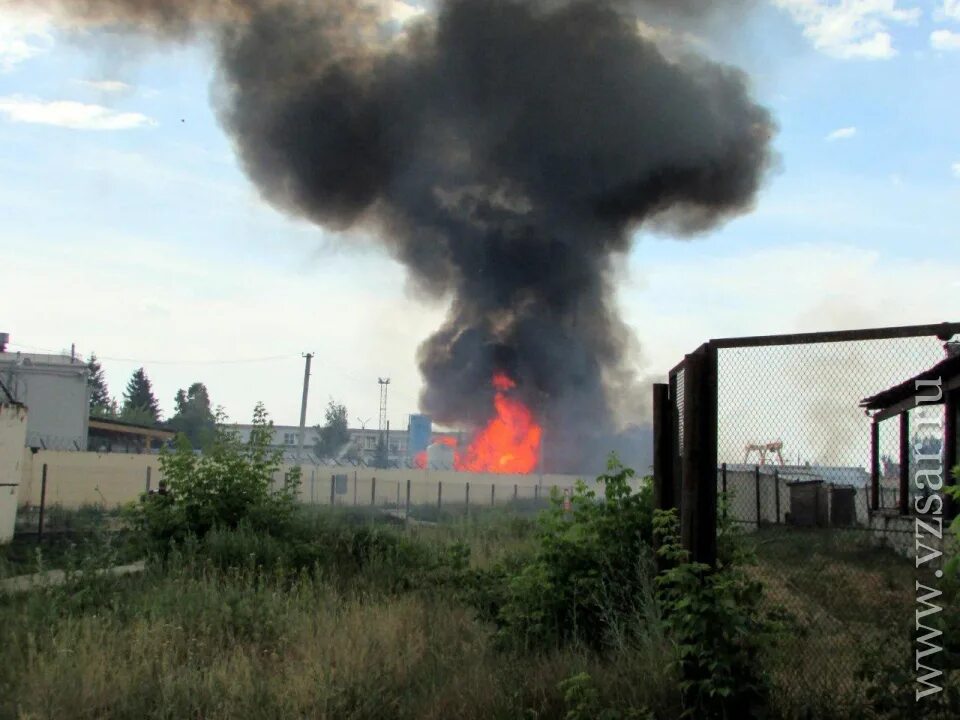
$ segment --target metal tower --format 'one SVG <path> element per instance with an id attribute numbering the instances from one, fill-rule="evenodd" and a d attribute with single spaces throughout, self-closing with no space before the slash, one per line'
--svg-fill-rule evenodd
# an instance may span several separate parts
<path id="1" fill-rule="evenodd" d="M 378 382 L 380 387 L 380 393 L 379 416 L 378 429 L 381 434 L 387 429 L 387 403 L 388 389 L 390 382 L 390 378 L 378 378 Z"/>

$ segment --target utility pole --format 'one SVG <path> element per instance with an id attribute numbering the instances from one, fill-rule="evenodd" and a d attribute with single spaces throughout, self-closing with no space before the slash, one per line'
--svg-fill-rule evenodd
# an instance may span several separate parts
<path id="1" fill-rule="evenodd" d="M 302 355 L 305 359 L 305 364 L 300 421 L 298 441 L 297 460 L 302 462 L 302 455 L 304 446 L 306 417 L 308 400 L 309 382 L 312 358 L 314 357 L 314 353 L 306 353 Z"/>

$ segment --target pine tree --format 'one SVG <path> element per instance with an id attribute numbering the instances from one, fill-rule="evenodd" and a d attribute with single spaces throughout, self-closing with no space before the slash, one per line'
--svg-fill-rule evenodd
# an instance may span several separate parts
<path id="1" fill-rule="evenodd" d="M 142 367 L 133 373 L 124 393 L 124 401 L 122 413 L 122 417 L 132 422 L 142 422 L 155 423 L 159 421 L 160 415 L 159 404 L 153 393 L 150 381 Z"/>
<path id="2" fill-rule="evenodd" d="M 102 367 L 95 354 L 91 353 L 87 363 L 90 371 L 89 384 L 91 389 L 89 403 L 90 416 L 107 417 L 114 415 L 113 409 L 114 402 L 110 396 Z"/>
<path id="3" fill-rule="evenodd" d="M 202 383 L 197 382 L 192 384 L 186 391 L 182 389 L 178 391 L 175 397 L 176 412 L 168 423 L 171 428 L 184 434 L 194 448 L 201 449 L 205 448 L 214 440 L 216 420 L 206 386 Z"/>

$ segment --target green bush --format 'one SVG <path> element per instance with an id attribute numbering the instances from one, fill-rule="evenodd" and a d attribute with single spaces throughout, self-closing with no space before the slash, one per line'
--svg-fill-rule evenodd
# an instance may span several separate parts
<path id="1" fill-rule="evenodd" d="M 500 562 L 491 569 L 477 574 L 473 590 L 474 603 L 484 615 L 498 625 L 500 638 L 508 644 L 526 648 L 545 645 L 556 645 L 573 640 L 597 647 L 604 646 L 617 619 L 633 615 L 644 596 L 643 587 L 650 582 L 650 546 L 652 538 L 652 499 L 649 482 L 635 493 L 628 483 L 634 472 L 620 465 L 616 458 L 611 458 L 607 473 L 597 479 L 604 487 L 603 499 L 580 481 L 570 499 L 571 511 L 564 510 L 563 498 L 556 491 L 551 495 L 551 507 L 540 515 L 536 548 L 533 559 L 513 558 Z"/>
<path id="2" fill-rule="evenodd" d="M 282 450 L 271 450 L 272 425 L 262 404 L 258 404 L 254 410 L 253 426 L 248 443 L 241 442 L 238 433 L 225 427 L 221 414 L 213 442 L 203 454 L 196 454 L 184 436 L 178 436 L 174 450 L 162 450 L 160 464 L 164 486 L 163 491 L 143 496 L 132 512 L 133 525 L 142 530 L 155 548 L 165 552 L 171 544 L 181 542 L 189 535 L 202 537 L 215 528 L 237 528 L 242 524 L 279 535 L 287 530 L 296 508 L 296 495 L 299 484 L 299 472 L 295 470 L 285 475 L 282 487 L 273 489 L 274 477 L 281 468 Z"/>
<path id="3" fill-rule="evenodd" d="M 675 509 L 668 512 L 656 511 L 654 519 L 655 531 L 660 543 L 658 555 L 667 567 L 656 579 L 657 592 L 668 634 L 676 646 L 686 717 L 702 718 L 763 717 L 768 703 L 770 682 L 763 668 L 762 652 L 773 640 L 777 625 L 761 611 L 762 586 L 748 577 L 741 567 L 745 556 L 731 540 L 729 529 L 722 525 L 719 546 L 726 551 L 720 554 L 717 568 L 690 561 L 689 554 L 680 544 L 679 525 Z"/>

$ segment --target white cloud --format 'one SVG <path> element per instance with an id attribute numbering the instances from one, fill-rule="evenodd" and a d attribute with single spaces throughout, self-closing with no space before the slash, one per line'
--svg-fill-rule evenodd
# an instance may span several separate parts
<path id="1" fill-rule="evenodd" d="M 132 112 L 121 112 L 99 105 L 82 103 L 74 101 L 47 101 L 15 95 L 0 98 L 0 112 L 13 122 L 39 124 L 82 130 L 125 130 L 155 124 L 152 119 L 140 113 Z"/>
<path id="2" fill-rule="evenodd" d="M 930 37 L 930 44 L 933 49 L 943 51 L 960 51 L 960 32 L 954 32 L 949 30 L 942 29 L 931 32 Z"/>
<path id="3" fill-rule="evenodd" d="M 857 133 L 857 128 L 854 126 L 850 126 L 837 129 L 828 134 L 825 139 L 832 142 L 833 141 L 853 138 Z"/>
<path id="4" fill-rule="evenodd" d="M 960 0 L 943 0 L 942 5 L 936 9 L 935 16 L 938 19 L 950 19 L 960 21 Z"/>
<path id="5" fill-rule="evenodd" d="M 0 11 L 0 72 L 10 72 L 19 64 L 48 50 L 53 45 L 52 26 L 49 16 L 38 12 L 12 11 Z"/>
<path id="6" fill-rule="evenodd" d="M 823 0 L 774 0 L 774 4 L 788 12 L 803 29 L 804 35 L 813 43 L 814 47 L 828 55 L 842 59 L 887 59 L 897 54 L 887 26 L 891 23 L 915 23 L 922 12 L 917 8 L 899 9 L 896 0 L 844 0 L 838 4 Z"/>
<path id="7" fill-rule="evenodd" d="M 111 80 L 106 79 L 102 80 L 78 80 L 80 84 L 103 93 L 122 93 L 130 90 L 131 86 L 124 82 L 117 80 Z"/>
<path id="8" fill-rule="evenodd" d="M 952 163 L 951 169 L 955 177 L 960 178 L 960 161 Z"/>

